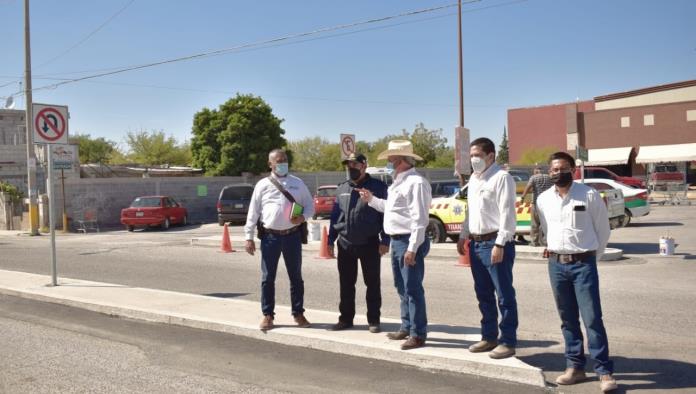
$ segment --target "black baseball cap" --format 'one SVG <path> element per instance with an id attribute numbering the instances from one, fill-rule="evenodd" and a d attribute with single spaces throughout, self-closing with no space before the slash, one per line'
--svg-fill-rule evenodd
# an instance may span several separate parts
<path id="1" fill-rule="evenodd" d="M 365 156 L 363 154 L 359 153 L 351 153 L 347 159 L 342 161 L 343 166 L 344 165 L 351 161 L 354 162 L 360 162 L 358 163 L 366 164 L 367 160 Z"/>

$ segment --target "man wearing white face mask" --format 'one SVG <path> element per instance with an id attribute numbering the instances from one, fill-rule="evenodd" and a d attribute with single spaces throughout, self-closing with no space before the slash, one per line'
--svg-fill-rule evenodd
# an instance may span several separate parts
<path id="1" fill-rule="evenodd" d="M 288 174 L 288 156 L 282 149 L 275 149 L 269 153 L 268 164 L 272 171 L 270 175 L 257 183 L 252 194 L 246 224 L 244 229 L 246 241 L 245 249 L 250 255 L 254 255 L 256 248 L 253 238 L 256 227 L 260 240 L 262 277 L 261 290 L 261 307 L 264 316 L 259 328 L 264 331 L 273 329 L 275 299 L 275 280 L 279 260 L 282 252 L 290 281 L 291 305 L 292 314 L 297 325 L 304 328 L 311 326 L 303 314 L 304 285 L 301 272 L 302 258 L 301 252 L 303 224 L 306 218 L 314 215 L 313 197 L 301 179 Z"/>
<path id="2" fill-rule="evenodd" d="M 515 255 L 514 239 L 516 226 L 515 199 L 515 184 L 512 176 L 495 163 L 495 146 L 489 138 L 479 138 L 470 143 L 470 154 L 473 173 L 468 184 L 468 199 L 466 219 L 463 223 L 457 247 L 460 254 L 469 253 L 476 294 L 482 316 L 481 325 L 482 340 L 468 348 L 472 352 L 483 352 L 490 351 L 489 356 L 495 359 L 507 358 L 514 355 L 517 341 L 516 332 L 518 325 L 517 306 L 512 272 Z M 470 246 L 466 251 L 465 242 L 470 239 Z M 498 307 L 500 311 L 501 319 L 498 327 Z"/>

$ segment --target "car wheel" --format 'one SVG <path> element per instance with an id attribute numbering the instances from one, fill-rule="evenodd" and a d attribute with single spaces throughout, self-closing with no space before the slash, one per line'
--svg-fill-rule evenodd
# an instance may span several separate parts
<path id="1" fill-rule="evenodd" d="M 126 228 L 128 232 L 133 232 L 134 230 L 134 226 L 130 225 L 127 225 Z"/>
<path id="2" fill-rule="evenodd" d="M 623 223 L 623 227 L 625 227 L 629 225 L 631 221 L 632 216 L 631 213 L 629 209 L 625 209 L 625 213 Z"/>
<path id="3" fill-rule="evenodd" d="M 170 228 L 170 220 L 169 218 L 165 218 L 165 220 L 162 225 L 162 229 L 166 230 Z"/>
<path id="4" fill-rule="evenodd" d="M 459 239 L 459 235 L 457 234 L 453 235 L 448 235 L 448 236 L 453 242 L 457 243 Z"/>
<path id="5" fill-rule="evenodd" d="M 313 221 L 314 220 L 317 220 L 318 218 L 318 217 L 316 214 L 312 216 Z"/>
<path id="6" fill-rule="evenodd" d="M 426 229 L 426 236 L 430 239 L 432 243 L 441 243 L 445 242 L 447 236 L 445 232 L 443 224 L 439 220 L 434 218 L 430 218 L 429 223 Z"/>

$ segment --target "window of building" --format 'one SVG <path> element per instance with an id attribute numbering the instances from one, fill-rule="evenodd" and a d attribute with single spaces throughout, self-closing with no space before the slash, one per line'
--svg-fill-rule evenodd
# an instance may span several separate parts
<path id="1" fill-rule="evenodd" d="M 696 109 L 694 110 L 687 110 L 686 113 L 687 117 L 687 121 L 696 121 Z"/>
<path id="2" fill-rule="evenodd" d="M 644 126 L 653 126 L 654 124 L 654 114 L 648 114 L 644 115 Z"/>
<path id="3" fill-rule="evenodd" d="M 630 117 L 628 116 L 623 116 L 625 117 L 621 117 L 621 126 L 622 128 L 626 128 L 630 127 Z"/>

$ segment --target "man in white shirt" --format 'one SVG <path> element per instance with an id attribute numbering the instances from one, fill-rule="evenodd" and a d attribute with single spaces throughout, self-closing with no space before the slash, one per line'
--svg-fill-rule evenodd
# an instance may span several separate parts
<path id="1" fill-rule="evenodd" d="M 515 248 L 514 239 L 516 227 L 515 201 L 516 197 L 515 182 L 511 175 L 495 163 L 495 145 L 489 138 L 479 138 L 470 143 L 470 155 L 473 172 L 468 184 L 467 215 L 462 227 L 457 247 L 460 254 L 469 254 L 476 295 L 482 316 L 481 325 L 482 340 L 470 346 L 469 350 L 474 353 L 490 351 L 489 356 L 495 360 L 514 356 L 517 342 L 518 315 L 515 290 L 513 286 L 513 268 L 515 256 Z M 466 240 L 470 240 L 469 249 L 465 250 Z M 501 319 L 498 326 L 498 307 L 500 311 Z"/>
<path id="2" fill-rule="evenodd" d="M 584 369 L 586 361 L 579 316 L 581 316 L 586 329 L 590 356 L 595 362 L 595 371 L 599 377 L 601 390 L 605 392 L 616 389 L 617 385 L 613 375 L 613 363 L 609 358 L 608 340 L 602 318 L 597 263 L 603 253 L 611 233 L 606 206 L 598 192 L 592 188 L 580 183 L 572 182 L 575 165 L 573 157 L 563 151 L 552 154 L 549 160 L 550 168 L 549 173 L 555 186 L 542 193 L 538 198 L 537 203 L 542 226 L 547 237 L 548 271 L 555 300 L 562 323 L 561 327 L 565 342 L 566 371 L 556 379 L 556 383 L 563 385 L 574 384 L 586 378 Z"/>
<path id="3" fill-rule="evenodd" d="M 368 189 L 358 189 L 362 199 L 379 212 L 384 212 L 384 231 L 391 237 L 392 265 L 395 286 L 401 301 L 401 326 L 399 331 L 386 334 L 388 338 L 394 340 L 406 340 L 401 346 L 402 351 L 424 346 L 427 335 L 427 322 L 426 305 L 423 285 L 424 271 L 424 258 L 429 253 L 430 243 L 425 233 L 429 220 L 429 208 L 432 200 L 430 183 L 415 170 L 415 161 L 423 158 L 413 153 L 412 142 L 405 140 L 394 140 L 389 142 L 388 149 L 377 156 L 379 160 L 388 159 L 387 167 L 393 169 L 394 183 L 389 187 L 386 200 L 375 197 Z"/>
<path id="4" fill-rule="evenodd" d="M 269 153 L 268 165 L 271 169 L 271 174 L 257 183 L 253 192 L 244 230 L 246 239 L 245 250 L 251 255 L 255 254 L 254 229 L 259 228 L 262 276 L 261 289 L 261 306 L 264 317 L 260 325 L 261 330 L 265 331 L 273 328 L 275 300 L 275 280 L 279 259 L 282 252 L 290 281 L 291 308 L 294 319 L 298 326 L 305 328 L 311 326 L 304 315 L 303 301 L 304 297 L 304 285 L 301 272 L 302 260 L 302 223 L 314 214 L 313 198 L 302 180 L 288 173 L 288 156 L 282 149 L 275 149 Z M 293 212 L 293 204 L 275 183 L 282 187 L 303 209 L 303 213 Z"/>

